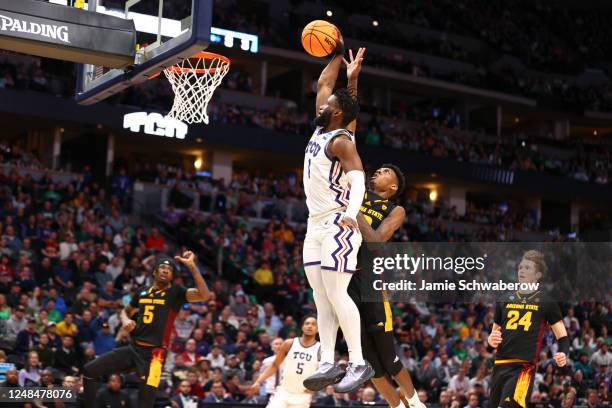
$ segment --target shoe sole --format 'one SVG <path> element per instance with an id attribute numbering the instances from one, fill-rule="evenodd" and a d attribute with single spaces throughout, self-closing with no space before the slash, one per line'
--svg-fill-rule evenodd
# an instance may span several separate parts
<path id="1" fill-rule="evenodd" d="M 366 376 L 359 382 L 354 384 L 355 385 L 351 388 L 343 389 L 338 389 L 334 384 L 334 391 L 340 393 L 348 393 L 352 392 L 356 390 L 364 383 L 373 377 L 375 373 L 373 369 L 373 368 L 370 367 L 368 372 Z"/>
<path id="2" fill-rule="evenodd" d="M 321 390 L 327 386 L 336 384 L 341 381 L 345 374 L 343 371 L 331 379 L 329 378 L 318 377 L 316 378 L 308 378 L 303 381 L 303 386 L 309 390 L 315 392 Z"/>

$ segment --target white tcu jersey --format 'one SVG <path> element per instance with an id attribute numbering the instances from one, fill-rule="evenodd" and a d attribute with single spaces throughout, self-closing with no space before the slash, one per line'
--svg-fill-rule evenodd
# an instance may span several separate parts
<path id="1" fill-rule="evenodd" d="M 318 366 L 318 358 L 320 346 L 319 341 L 308 347 L 304 347 L 301 343 L 299 338 L 294 338 L 292 345 L 284 360 L 283 373 L 280 383 L 279 388 L 291 393 L 304 393 L 306 390 L 303 385 L 303 380 L 314 374 Z"/>
<path id="2" fill-rule="evenodd" d="M 348 181 L 338 159 L 330 157 L 327 152 L 327 146 L 330 140 L 339 135 L 346 135 L 354 142 L 354 136 L 346 129 L 339 129 L 324 133 L 322 127 L 317 127 L 306 147 L 304 163 L 303 180 L 306 201 L 310 217 L 318 217 L 342 210 L 348 205 L 349 195 Z"/>

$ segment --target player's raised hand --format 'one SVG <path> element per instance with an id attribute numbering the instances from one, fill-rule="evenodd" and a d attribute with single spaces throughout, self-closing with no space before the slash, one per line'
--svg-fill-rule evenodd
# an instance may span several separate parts
<path id="1" fill-rule="evenodd" d="M 502 338 L 501 331 L 499 330 L 493 330 L 489 336 L 488 337 L 488 342 L 491 347 L 495 348 L 499 347 L 497 346 L 502 342 Z"/>
<path id="2" fill-rule="evenodd" d="M 346 65 L 347 75 L 347 79 L 354 79 L 358 77 L 360 73 L 362 65 L 363 59 L 364 54 L 367 49 L 363 47 L 360 47 L 355 56 L 352 51 L 353 50 L 349 50 L 349 60 L 343 59 L 344 64 Z"/>
<path id="3" fill-rule="evenodd" d="M 191 251 L 186 251 L 181 255 L 183 256 L 175 256 L 175 260 L 184 264 L 185 265 L 190 268 L 195 267 L 195 254 Z"/>
<path id="4" fill-rule="evenodd" d="M 567 357 L 565 353 L 561 352 L 558 352 L 554 354 L 553 358 L 558 366 L 560 367 L 564 367 L 567 363 Z"/>
<path id="5" fill-rule="evenodd" d="M 340 221 L 340 225 L 349 227 L 350 228 L 359 229 L 358 226 L 357 220 L 352 218 L 348 215 L 344 214 Z"/>

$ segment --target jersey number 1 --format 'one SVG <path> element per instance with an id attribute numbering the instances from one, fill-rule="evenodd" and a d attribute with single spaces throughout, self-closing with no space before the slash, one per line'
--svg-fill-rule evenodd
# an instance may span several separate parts
<path id="1" fill-rule="evenodd" d="M 526 312 L 521 318 L 519 311 L 515 310 L 510 310 L 507 316 L 509 320 L 507 321 L 506 325 L 506 329 L 511 330 L 517 330 L 519 326 L 523 326 L 523 331 L 528 331 L 532 323 L 531 319 L 532 315 L 531 311 Z"/>

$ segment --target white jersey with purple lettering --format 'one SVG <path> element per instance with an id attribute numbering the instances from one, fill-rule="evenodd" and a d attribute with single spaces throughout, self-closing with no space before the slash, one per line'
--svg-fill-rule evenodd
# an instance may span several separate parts
<path id="1" fill-rule="evenodd" d="M 304 244 L 303 256 L 304 266 L 322 265 L 320 269 L 354 273 L 357 262 L 357 255 L 362 239 L 360 232 L 339 223 L 347 207 L 350 195 L 350 187 L 338 158 L 331 156 L 327 150 L 329 142 L 338 136 L 346 136 L 354 143 L 354 136 L 347 129 L 339 129 L 325 133 L 322 127 L 317 127 L 306 147 L 304 162 L 303 181 L 309 215 L 307 232 Z"/>

